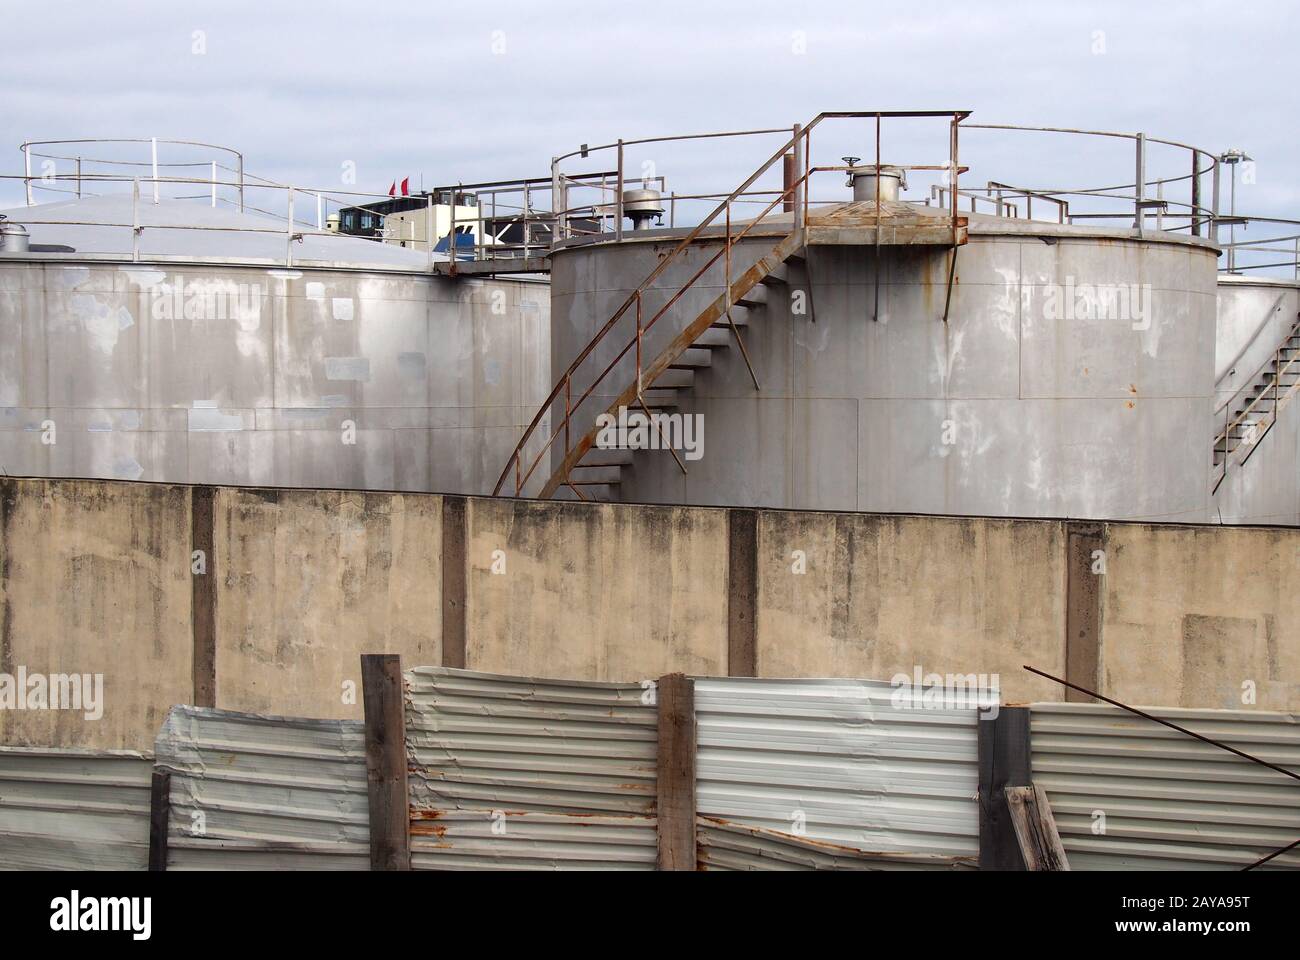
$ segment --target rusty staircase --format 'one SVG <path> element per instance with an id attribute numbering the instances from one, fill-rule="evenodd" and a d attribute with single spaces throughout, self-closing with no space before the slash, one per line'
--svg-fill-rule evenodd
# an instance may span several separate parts
<path id="1" fill-rule="evenodd" d="M 526 428 L 496 484 L 493 495 L 500 495 L 513 474 L 515 496 L 523 496 L 538 468 L 561 439 L 564 453 L 537 494 L 544 499 L 566 493 L 582 500 L 613 499 L 633 461 L 634 450 L 598 448 L 598 413 L 640 412 L 646 417 L 679 409 L 697 374 L 711 366 L 717 351 L 738 348 L 756 389 L 761 388 L 742 334 L 764 311 L 770 291 L 790 284 L 790 265 L 807 261 L 807 246 L 821 243 L 867 245 L 921 244 L 951 249 L 944 318 L 946 322 L 957 247 L 967 241 L 967 219 L 958 216 L 954 188 L 950 213 L 940 216 L 907 204 L 882 200 L 879 189 L 874 200 L 842 204 L 824 216 L 809 216 L 807 187 L 814 172 L 849 171 L 848 167 L 813 167 L 807 163 L 812 128 L 828 117 L 875 117 L 878 167 L 880 121 L 885 116 L 943 116 L 951 119 L 950 161 L 943 165 L 908 169 L 947 171 L 953 185 L 962 169 L 956 159 L 957 125 L 970 111 L 934 112 L 821 114 L 805 127 L 794 126 L 794 135 L 665 255 L 603 325 L 565 371 Z M 724 276 L 723 290 L 646 363 L 643 353 L 646 335 L 709 270 L 721 265 Z M 700 238 L 723 243 L 650 317 L 645 318 L 644 299 L 653 282 Z M 755 217 L 733 226 L 731 208 L 774 165 L 792 151 L 794 174 Z M 577 423 L 574 417 L 612 373 L 627 359 L 635 359 L 634 374 L 604 411 L 591 410 Z M 780 237 L 770 250 L 737 276 L 732 274 L 732 253 L 737 244 L 761 226 L 764 234 Z M 633 332 L 612 360 L 592 378 L 584 366 L 620 323 L 634 320 Z M 549 437 L 542 442 L 538 432 L 548 411 L 555 411 Z M 779 204 L 790 217 L 764 221 Z M 687 469 L 676 449 L 664 444 L 684 473 Z M 537 437 L 539 449 L 530 456 L 530 443 Z"/>
<path id="2" fill-rule="evenodd" d="M 1214 479 L 1212 493 L 1216 493 L 1226 478 L 1230 466 L 1235 463 L 1239 467 L 1245 464 L 1274 425 L 1281 407 L 1291 397 L 1300 382 L 1300 314 L 1265 363 L 1249 378 L 1247 386 L 1216 411 L 1216 423 L 1222 417 L 1224 428 L 1216 434 L 1213 444 Z"/>

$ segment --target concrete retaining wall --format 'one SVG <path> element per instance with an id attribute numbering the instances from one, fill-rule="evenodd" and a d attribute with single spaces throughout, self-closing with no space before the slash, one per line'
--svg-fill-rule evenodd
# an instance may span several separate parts
<path id="1" fill-rule="evenodd" d="M 184 702 L 250 712 L 362 719 L 358 654 L 395 651 L 409 664 L 438 664 L 534 676 L 626 681 L 677 671 L 713 675 L 892 677 L 896 674 L 997 674 L 1004 701 L 1063 700 L 1063 687 L 1022 671 L 1024 663 L 1138 705 L 1300 709 L 1300 529 L 935 517 L 499 500 L 405 493 L 193 487 L 105 481 L 3 479 L 0 487 L 0 705 L 6 676 L 78 672 L 104 675 L 103 716 L 92 720 L 83 711 L 0 707 L 0 744 L 147 749 L 169 706 Z M 199 550 L 207 572 L 194 574 Z"/>

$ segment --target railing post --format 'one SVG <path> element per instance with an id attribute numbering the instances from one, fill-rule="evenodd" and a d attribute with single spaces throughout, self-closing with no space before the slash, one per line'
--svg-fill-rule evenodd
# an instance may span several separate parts
<path id="1" fill-rule="evenodd" d="M 1199 151 L 1192 149 L 1191 204 L 1192 208 L 1191 225 L 1191 235 L 1199 237 L 1201 233 L 1201 222 L 1199 218 L 1201 199 L 1201 188 L 1199 168 Z"/>
<path id="2" fill-rule="evenodd" d="M 1135 220 L 1134 225 L 1140 235 L 1144 225 L 1144 216 L 1143 207 L 1145 183 L 1145 133 L 1137 133 L 1135 140 L 1136 145 L 1135 152 Z"/>
<path id="3" fill-rule="evenodd" d="M 525 261 L 528 259 L 530 244 L 530 231 L 531 201 L 529 184 L 525 180 L 523 192 L 523 257 Z"/>
<path id="4" fill-rule="evenodd" d="M 323 202 L 322 195 L 318 192 L 316 195 L 316 225 L 318 231 L 323 229 Z"/>
<path id="5" fill-rule="evenodd" d="M 82 159 L 80 156 L 76 158 L 76 195 L 78 199 L 82 199 Z"/>
<path id="6" fill-rule="evenodd" d="M 287 211 L 286 236 L 286 266 L 292 266 L 292 251 L 294 216 L 294 187 L 288 186 Z"/>
<path id="7" fill-rule="evenodd" d="M 139 239 L 141 228 L 139 222 L 139 200 L 140 186 L 138 177 L 133 177 L 132 206 L 132 262 L 138 262 L 140 258 Z"/>
<path id="8" fill-rule="evenodd" d="M 457 213 L 456 209 L 460 191 L 459 184 L 451 193 L 449 208 L 450 214 L 448 239 L 449 275 L 455 276 L 457 269 L 456 230 Z"/>
<path id="9" fill-rule="evenodd" d="M 434 234 L 434 207 L 433 203 L 434 195 L 434 191 L 430 191 L 426 196 L 426 239 L 428 250 L 428 263 L 430 272 L 433 272 L 435 239 Z"/>
<path id="10" fill-rule="evenodd" d="M 623 237 L 623 203 L 624 181 L 624 148 L 623 141 L 620 137 L 617 143 L 617 179 L 615 205 L 615 217 L 616 225 L 615 229 L 616 239 L 621 241 Z"/>
<path id="11" fill-rule="evenodd" d="M 216 161 L 212 161 L 211 166 L 211 208 L 217 208 L 217 165 Z"/>
<path id="12" fill-rule="evenodd" d="M 805 199 L 808 183 L 806 173 L 805 139 L 802 135 L 802 126 L 796 122 L 793 126 L 794 152 L 795 156 L 794 163 L 796 174 L 800 177 L 794 191 L 794 229 L 799 230 L 804 227 Z"/>
<path id="13" fill-rule="evenodd" d="M 1221 164 L 1215 156 L 1212 177 L 1212 188 L 1211 213 L 1209 231 L 1209 237 L 1213 243 L 1218 244 L 1218 221 L 1220 204 L 1221 184 Z"/>
<path id="14" fill-rule="evenodd" d="M 242 154 L 238 154 L 238 208 L 239 212 L 243 213 L 245 209 L 245 192 L 244 167 Z"/>
<path id="15" fill-rule="evenodd" d="M 157 138 L 153 137 L 151 140 L 151 158 L 153 189 L 153 204 L 158 205 L 160 197 L 159 192 L 158 167 L 158 161 Z"/>
<path id="16" fill-rule="evenodd" d="M 635 313 L 636 327 L 636 391 L 638 400 L 642 398 L 642 296 L 639 289 L 636 293 L 636 309 Z"/>
<path id="17" fill-rule="evenodd" d="M 24 156 L 24 165 L 25 173 L 24 177 L 26 200 L 26 206 L 33 206 L 33 199 L 31 177 L 31 160 L 29 143 L 23 142 L 22 149 Z"/>
<path id="18" fill-rule="evenodd" d="M 571 449 L 570 430 L 571 404 L 571 377 L 565 377 L 565 417 L 564 424 L 565 446 L 565 452 L 566 458 Z"/>

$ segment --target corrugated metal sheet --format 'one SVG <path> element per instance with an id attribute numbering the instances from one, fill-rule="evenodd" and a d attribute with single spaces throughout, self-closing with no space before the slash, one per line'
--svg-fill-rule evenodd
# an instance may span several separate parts
<path id="1" fill-rule="evenodd" d="M 1072 869 L 1240 869 L 1300 838 L 1300 782 L 1165 727 L 1105 704 L 1033 704 L 1031 714 L 1033 780 L 1046 789 Z M 1294 715 L 1262 712 L 1147 708 L 1148 712 L 1300 773 L 1300 725 Z M 1300 868 L 1300 852 L 1291 852 L 1260 869 Z M 1104 833 L 1093 833 L 1100 813 L 1104 814 Z"/>
<path id="2" fill-rule="evenodd" d="M 363 729 L 361 722 L 260 716 L 187 706 L 173 707 L 156 740 L 157 764 L 172 771 L 168 869 L 367 869 L 369 864 L 368 802 Z"/>
<path id="3" fill-rule="evenodd" d="M 697 679 L 695 688 L 698 731 L 697 806 L 701 815 L 793 834 L 799 826 L 806 837 L 867 850 L 887 852 L 923 852 L 951 856 L 975 856 L 978 848 L 976 710 L 900 708 L 890 702 L 895 689 L 885 682 L 849 680 Z"/>
<path id="4" fill-rule="evenodd" d="M 423 666 L 407 672 L 407 742 L 412 820 L 412 863 L 414 868 L 556 869 L 653 868 L 656 859 L 656 785 L 657 711 L 643 685 L 521 678 Z"/>
<path id="5" fill-rule="evenodd" d="M 701 817 L 697 825 L 697 833 L 700 869 L 714 871 L 896 870 L 934 870 L 977 869 L 977 857 L 957 858 L 917 853 L 882 854 L 754 827 L 720 821 Z"/>
<path id="6" fill-rule="evenodd" d="M 147 754 L 125 751 L 0 747 L 0 869 L 100 870 L 142 870 L 147 868 L 152 761 Z"/>
<path id="7" fill-rule="evenodd" d="M 640 684 L 519 678 L 436 667 L 420 667 L 405 673 L 408 691 L 407 732 L 412 807 L 427 810 L 494 810 L 652 815 L 656 800 L 657 713 L 653 703 L 642 702 L 645 691 Z"/>
<path id="8" fill-rule="evenodd" d="M 652 816 L 582 816 L 570 814 L 469 811 L 450 811 L 432 819 L 419 819 L 412 821 L 412 869 L 467 870 L 519 869 L 542 870 L 655 869 L 657 852 L 657 823 Z"/>

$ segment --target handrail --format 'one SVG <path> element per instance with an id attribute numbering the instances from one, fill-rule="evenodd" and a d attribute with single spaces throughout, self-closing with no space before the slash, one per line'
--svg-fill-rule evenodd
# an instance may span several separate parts
<path id="1" fill-rule="evenodd" d="M 1272 362 L 1278 366 L 1272 377 L 1275 402 L 1282 377 L 1289 369 L 1300 360 L 1300 352 L 1282 365 L 1281 358 L 1282 345 L 1300 332 L 1300 317 L 1276 347 L 1271 357 L 1267 359 L 1249 379 L 1248 384 L 1253 385 L 1262 371 Z M 1213 446 L 1217 446 L 1219 441 L 1223 440 L 1225 447 L 1225 465 L 1228 455 L 1232 452 L 1229 446 L 1231 431 L 1240 425 L 1268 393 L 1265 387 L 1243 410 L 1231 423 L 1226 424 L 1224 430 L 1214 437 Z M 1216 409 L 1215 414 L 1229 406 L 1241 391 L 1226 403 Z M 1273 410 L 1273 417 L 1277 414 L 1276 405 Z"/>
<path id="2" fill-rule="evenodd" d="M 793 215 L 792 234 L 804 228 L 809 201 L 807 187 L 813 172 L 835 168 L 812 167 L 809 161 L 811 133 L 825 118 L 875 118 L 878 126 L 882 117 L 939 117 L 951 119 L 950 157 L 947 165 L 918 168 L 950 171 L 954 188 L 960 168 L 956 156 L 956 125 L 970 114 L 968 110 L 909 112 L 822 112 L 805 126 L 794 125 L 792 136 L 681 239 L 628 296 L 573 360 L 558 380 L 524 431 L 494 487 L 494 495 L 499 495 L 513 466 L 515 474 L 515 493 L 518 497 L 562 431 L 567 440 L 574 412 L 589 398 L 600 383 L 635 346 L 638 352 L 638 397 L 641 393 L 640 345 L 642 336 L 704 273 L 757 225 L 777 204 L 789 198 Z M 646 325 L 641 325 L 640 308 L 643 293 L 723 213 L 730 218 L 730 206 L 792 149 L 796 157 L 796 175 L 739 234 L 732 236 L 729 229 L 724 245 L 677 290 Z M 636 335 L 595 378 L 575 404 L 570 401 L 573 376 L 632 306 L 638 307 Z M 544 417 L 564 392 L 566 412 L 561 423 L 552 425 L 551 434 L 524 472 L 523 453 Z M 586 147 L 565 157 L 586 156 L 598 149 L 618 148 L 621 166 L 623 148 L 630 143 L 682 139 L 673 137 L 620 142 L 602 147 Z M 801 152 L 805 163 L 802 175 L 797 172 Z M 955 234 L 957 213 L 954 200 L 952 215 Z M 621 216 L 621 202 L 615 216 Z M 725 136 L 745 134 L 717 134 Z"/>

